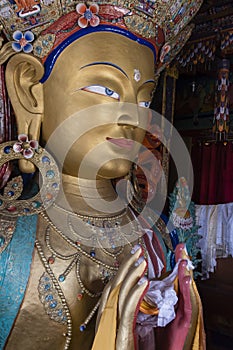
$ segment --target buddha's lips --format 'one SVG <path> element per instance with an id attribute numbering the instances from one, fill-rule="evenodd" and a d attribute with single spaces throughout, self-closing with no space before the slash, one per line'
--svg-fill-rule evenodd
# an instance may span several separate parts
<path id="1" fill-rule="evenodd" d="M 106 139 L 107 141 L 112 143 L 122 148 L 126 148 L 126 149 L 130 150 L 132 149 L 134 145 L 134 141 L 129 139 L 121 138 L 113 138 L 107 137 Z"/>

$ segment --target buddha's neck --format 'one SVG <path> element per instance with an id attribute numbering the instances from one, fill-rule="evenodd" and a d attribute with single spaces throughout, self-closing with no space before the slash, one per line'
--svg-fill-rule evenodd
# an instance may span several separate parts
<path id="1" fill-rule="evenodd" d="M 100 179 L 96 180 L 85 179 L 63 174 L 62 177 L 62 190 L 60 195 L 59 195 L 57 203 L 64 208 L 69 209 L 79 214 L 85 215 L 100 216 L 113 216 L 119 214 L 124 208 L 123 204 L 119 199 L 116 203 L 117 195 L 111 181 L 111 180 Z M 101 207 L 101 198 L 105 203 L 106 207 Z"/>

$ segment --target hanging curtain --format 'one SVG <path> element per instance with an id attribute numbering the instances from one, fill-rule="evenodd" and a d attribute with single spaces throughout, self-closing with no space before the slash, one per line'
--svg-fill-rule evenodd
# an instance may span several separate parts
<path id="1" fill-rule="evenodd" d="M 212 204 L 220 204 L 233 202 L 233 144 L 229 141 L 227 144 L 221 143 L 212 143 L 208 145 L 203 144 L 201 145 L 195 144 L 192 149 L 192 159 L 194 171 L 194 182 L 193 201 L 197 204 L 201 204 L 205 205 Z"/>

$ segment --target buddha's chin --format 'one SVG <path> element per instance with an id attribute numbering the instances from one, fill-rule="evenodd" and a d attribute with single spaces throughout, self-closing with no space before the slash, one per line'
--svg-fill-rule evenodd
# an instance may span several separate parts
<path id="1" fill-rule="evenodd" d="M 114 159 L 104 164 L 99 170 L 97 176 L 99 178 L 110 179 L 114 179 L 123 177 L 127 175 L 130 171 L 132 164 L 132 162 L 128 160 L 124 159 Z"/>
<path id="2" fill-rule="evenodd" d="M 130 171 L 132 163 L 130 161 L 123 159 L 115 159 L 105 163 L 102 167 L 96 170 L 94 167 L 90 166 L 91 167 L 86 167 L 86 169 L 82 168 L 82 171 L 78 171 L 75 176 L 77 176 L 81 178 L 92 179 L 114 179 L 123 177 L 127 175 Z"/>
<path id="3" fill-rule="evenodd" d="M 132 162 L 126 159 L 119 158 L 121 159 L 113 159 L 108 161 L 104 163 L 99 167 L 100 160 L 95 159 L 93 162 L 83 163 L 82 161 L 82 165 L 80 168 L 76 163 L 76 167 L 73 160 L 72 164 L 69 162 L 65 162 L 63 165 L 62 173 L 75 177 L 93 180 L 98 179 L 113 179 L 120 178 L 125 176 L 129 173 L 132 166 Z"/>

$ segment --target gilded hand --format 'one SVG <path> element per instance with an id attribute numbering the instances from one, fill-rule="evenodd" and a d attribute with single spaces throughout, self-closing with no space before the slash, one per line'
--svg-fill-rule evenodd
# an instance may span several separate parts
<path id="1" fill-rule="evenodd" d="M 92 350 L 99 350 L 100 345 L 102 349 L 108 348 L 110 350 L 132 350 L 135 348 L 134 343 L 134 336 L 133 331 L 136 320 L 136 315 L 138 311 L 140 303 L 148 288 L 148 280 L 143 276 L 147 267 L 147 263 L 142 254 L 142 248 L 137 245 L 132 250 L 130 256 L 127 256 L 121 265 L 115 277 L 106 287 L 102 296 L 97 319 L 96 327 L 97 331 Z M 104 334 L 106 334 L 106 339 L 103 339 L 102 326 L 104 329 Z M 105 330 L 107 325 L 109 333 Z"/>

